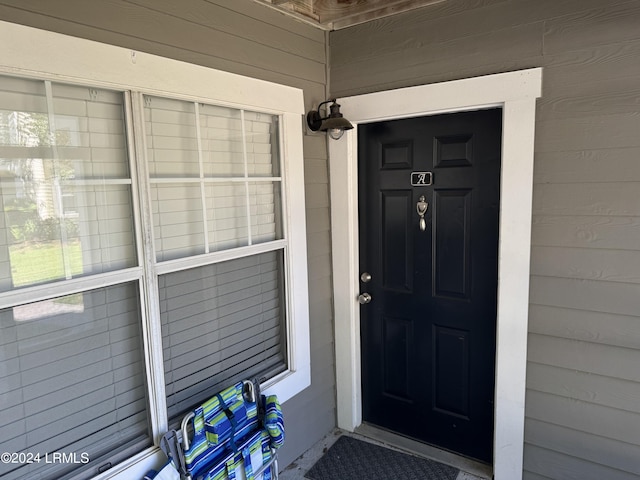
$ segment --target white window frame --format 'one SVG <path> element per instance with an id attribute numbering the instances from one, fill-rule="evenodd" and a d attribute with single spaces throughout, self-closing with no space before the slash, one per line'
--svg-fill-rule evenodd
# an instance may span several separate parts
<path id="1" fill-rule="evenodd" d="M 0 21 L 0 74 L 5 74 L 131 92 L 133 120 L 128 119 L 128 129 L 133 124 L 144 125 L 141 94 L 169 97 L 279 115 L 281 119 L 280 133 L 281 183 L 285 239 L 211 254 L 219 260 L 236 258 L 273 249 L 275 243 L 284 248 L 287 310 L 287 348 L 288 369 L 260 386 L 266 394 L 276 394 L 283 403 L 310 385 L 310 354 L 306 230 L 302 134 L 303 96 L 302 90 L 114 46 Z M 162 356 L 162 342 L 159 306 L 142 303 L 142 310 L 151 433 L 156 446 L 168 427 Z M 143 244 L 139 267 L 92 276 L 89 282 L 101 286 L 143 278 L 146 289 L 157 289 L 157 274 L 151 228 L 143 230 L 137 225 L 138 245 Z M 95 477 L 99 480 L 141 478 L 147 470 L 161 466 L 164 454 L 155 446 Z M 11 292 L 9 303 L 19 303 L 87 289 L 87 279 L 70 279 L 41 287 Z M 146 171 L 143 131 L 134 130 L 137 174 L 147 178 Z M 138 204 L 134 180 L 134 207 L 142 210 L 136 217 L 147 215 L 149 206 L 144 200 Z M 191 265 L 187 258 L 183 265 Z"/>

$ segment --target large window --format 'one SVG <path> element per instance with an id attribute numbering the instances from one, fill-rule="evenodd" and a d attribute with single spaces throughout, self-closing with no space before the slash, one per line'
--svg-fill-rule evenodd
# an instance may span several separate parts
<path id="1" fill-rule="evenodd" d="M 96 471 L 151 443 L 147 410 L 140 299 L 140 270 L 134 268 L 138 263 L 135 238 L 132 186 L 127 149 L 124 93 L 7 76 L 0 78 L 0 204 L 3 210 L 0 236 L 2 309 L 0 313 L 0 356 L 3 361 L 0 377 L 2 431 L 1 452 L 30 454 L 41 461 L 0 462 L 0 474 L 9 480 L 30 476 L 53 479 L 78 470 Z M 76 453 L 80 462 L 46 462 L 54 452 Z M 106 272 L 120 273 L 107 287 L 100 286 Z M 86 280 L 81 288 L 70 280 L 80 277 Z M 19 299 L 14 292 L 23 290 L 27 292 Z M 58 283 L 56 291 L 50 284 Z"/>
<path id="2" fill-rule="evenodd" d="M 257 378 L 284 401 L 309 384 L 308 311 L 306 305 L 306 261 L 300 123 L 301 97 L 290 89 L 149 56 L 148 60 L 181 73 L 195 67 L 200 75 L 184 75 L 184 86 L 165 92 L 155 72 L 136 72 L 136 86 L 125 83 L 127 65 L 110 73 L 103 65 L 120 64 L 123 50 L 109 47 L 96 57 L 89 47 L 74 76 L 74 61 L 42 65 L 42 74 L 17 75 L 15 71 L 0 76 L 0 374 L 0 452 L 15 453 L 15 462 L 0 462 L 1 478 L 78 479 L 97 477 L 130 478 L 135 465 L 157 450 L 153 443 L 187 411 L 232 382 L 245 378 Z M 263 101 L 249 89 L 236 89 L 238 81 L 272 93 L 295 93 L 296 101 L 283 110 L 276 101 Z M 68 46 L 84 41 L 5 24 L 12 38 L 25 34 L 35 43 L 37 35 Z M 84 72 L 99 64 L 107 78 L 81 80 Z M 217 80 L 220 89 L 209 90 Z"/>
<path id="3" fill-rule="evenodd" d="M 239 109 L 157 97 L 144 96 L 145 126 L 156 261 L 162 274 L 158 279 L 161 304 L 162 332 L 167 402 L 170 418 L 183 413 L 197 402 L 205 400 L 216 389 L 242 376 L 252 378 L 272 375 L 286 370 L 286 305 L 283 300 L 285 263 L 279 145 L 280 139 L 278 116 Z M 213 252 L 230 251 L 222 256 Z"/>

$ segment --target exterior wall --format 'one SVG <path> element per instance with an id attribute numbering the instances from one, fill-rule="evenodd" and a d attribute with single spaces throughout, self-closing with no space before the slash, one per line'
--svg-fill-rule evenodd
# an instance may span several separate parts
<path id="1" fill-rule="evenodd" d="M 170 0 L 102 0 L 94 3 L 81 0 L 59 0 L 52 2 L 33 0 L 0 0 L 0 20 L 12 22 L 133 49 L 303 89 L 307 110 L 325 99 L 326 81 L 326 44 L 325 33 L 248 0 L 184 0 L 177 2 Z M 304 146 L 309 272 L 312 386 L 283 405 L 287 428 L 287 440 L 279 456 L 281 468 L 286 466 L 335 426 L 335 383 L 330 268 L 331 268 L 327 158 L 325 135 L 311 134 L 304 137 Z"/>
<path id="2" fill-rule="evenodd" d="M 449 0 L 442 4 L 330 33 L 330 72 L 331 96 L 340 97 L 539 66 L 543 67 L 543 97 L 538 101 L 534 187 L 524 478 L 530 480 L 555 479 L 636 479 L 640 473 L 640 369 L 640 312 L 637 307 L 640 293 L 640 145 L 638 110 L 640 63 L 640 2 L 624 0 L 578 0 L 552 1 L 512 0 Z"/>

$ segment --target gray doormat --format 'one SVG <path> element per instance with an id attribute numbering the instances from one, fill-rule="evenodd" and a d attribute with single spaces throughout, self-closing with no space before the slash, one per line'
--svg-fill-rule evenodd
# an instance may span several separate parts
<path id="1" fill-rule="evenodd" d="M 396 451 L 347 436 L 341 436 L 306 474 L 305 478 L 313 480 L 367 480 L 371 479 L 382 480 L 387 479 L 418 480 L 455 480 L 459 472 L 456 468 L 441 464 L 437 462 Z"/>

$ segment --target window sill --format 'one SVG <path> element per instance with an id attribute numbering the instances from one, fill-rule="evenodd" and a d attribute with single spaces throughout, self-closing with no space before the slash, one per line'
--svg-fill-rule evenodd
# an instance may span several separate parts
<path id="1" fill-rule="evenodd" d="M 277 395 L 278 399 L 281 404 L 298 394 L 311 385 L 310 364 L 308 363 L 295 371 L 289 370 L 278 375 L 270 379 L 261 385 L 263 395 Z"/>

